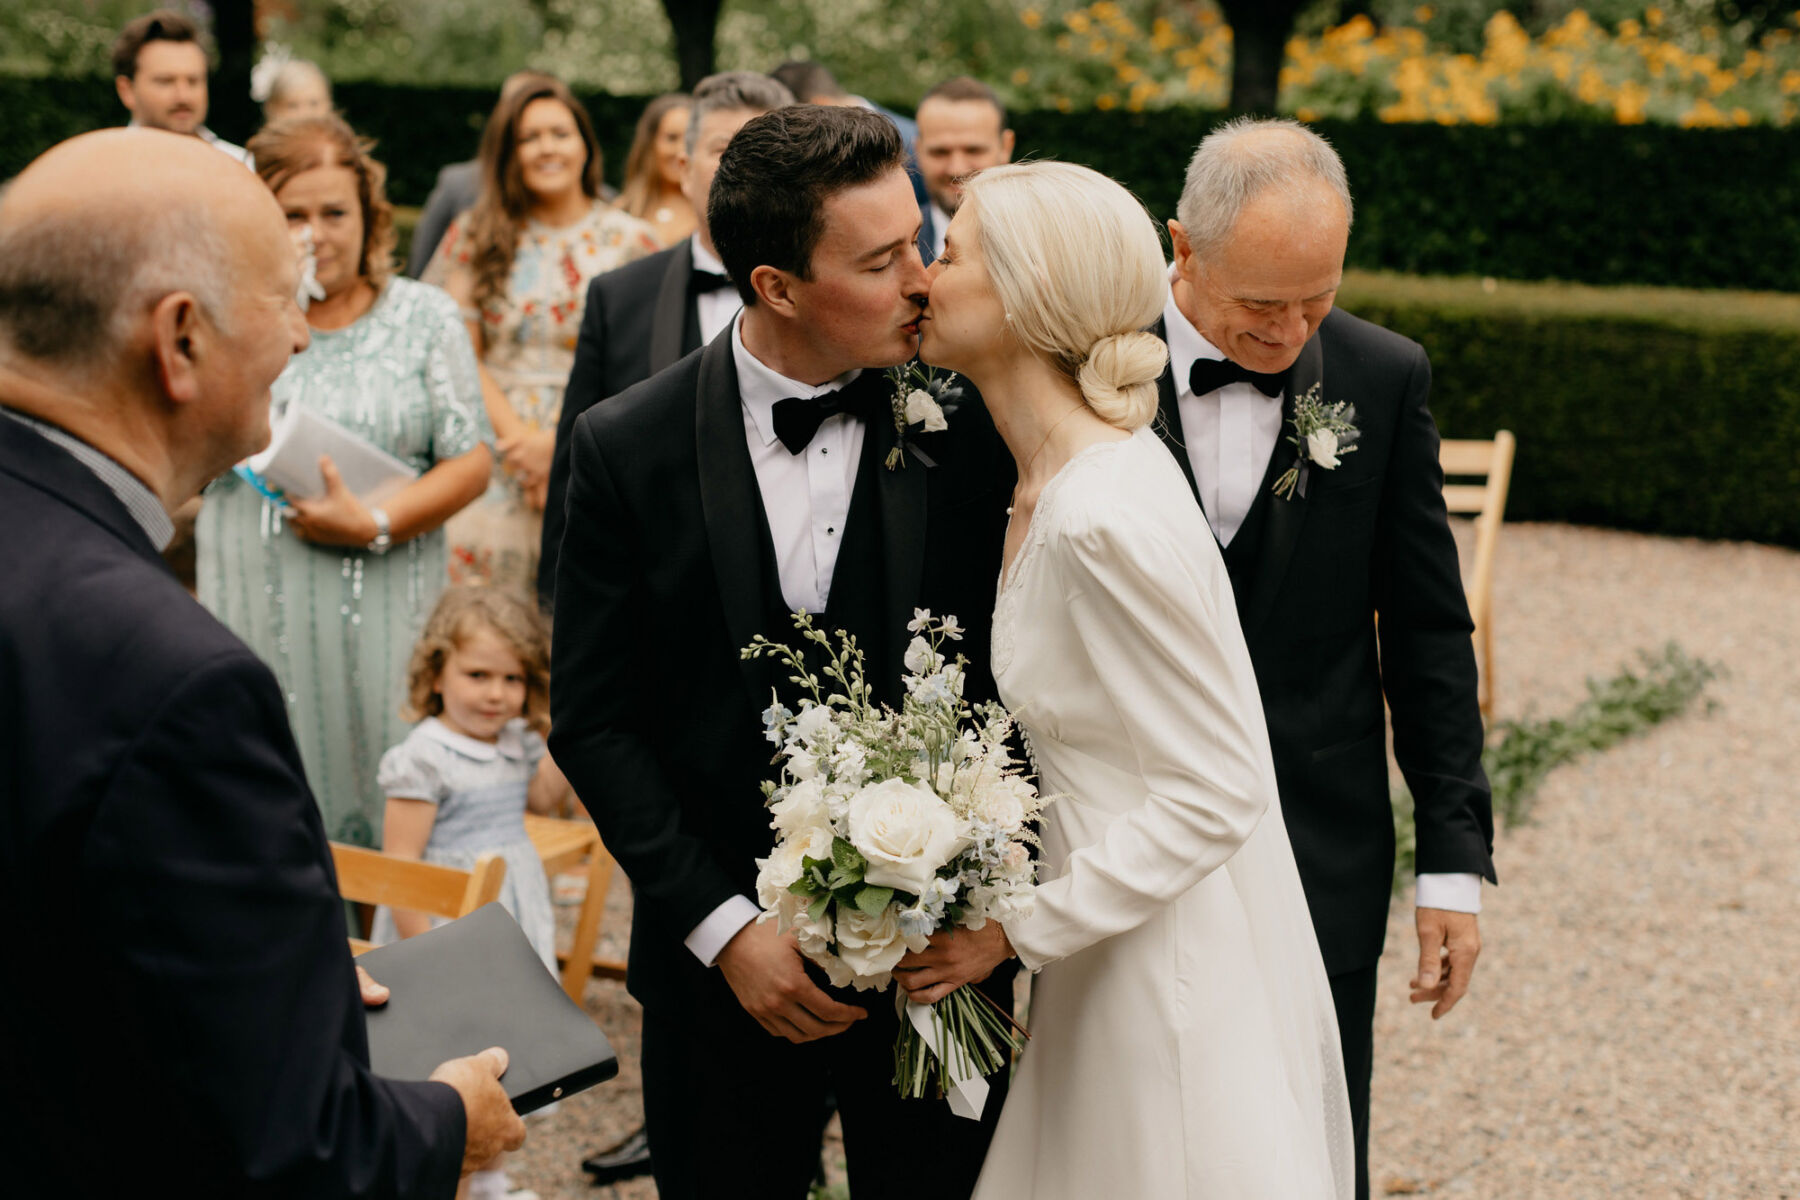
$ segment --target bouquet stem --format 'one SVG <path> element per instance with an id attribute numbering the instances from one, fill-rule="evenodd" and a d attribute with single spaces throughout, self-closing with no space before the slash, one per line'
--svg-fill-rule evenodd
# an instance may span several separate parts
<path id="1" fill-rule="evenodd" d="M 895 1085 L 905 1098 L 943 1097 L 958 1080 L 992 1074 L 1008 1064 L 1030 1035 L 997 1002 L 976 987 L 965 984 L 931 1006 L 931 1027 L 935 1036 L 928 1041 L 906 1016 L 907 999 L 903 991 L 896 990 L 896 1004 L 902 1018 L 895 1048 Z"/>

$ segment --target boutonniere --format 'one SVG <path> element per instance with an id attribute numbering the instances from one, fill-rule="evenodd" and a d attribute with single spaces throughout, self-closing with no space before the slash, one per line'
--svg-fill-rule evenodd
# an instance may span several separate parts
<path id="1" fill-rule="evenodd" d="M 943 431 L 948 428 L 947 417 L 955 412 L 964 393 L 955 373 L 941 374 L 915 360 L 888 370 L 887 375 L 893 387 L 891 406 L 899 443 L 886 455 L 885 466 L 891 470 L 905 465 L 905 452 L 908 448 L 927 468 L 936 465 L 910 438 L 909 431 L 916 425 L 922 433 Z"/>
<path id="2" fill-rule="evenodd" d="M 1304 498 L 1309 470 L 1314 464 L 1323 470 L 1336 469 L 1343 455 L 1353 452 L 1360 433 L 1355 424 L 1356 414 L 1354 406 L 1344 401 L 1327 404 L 1320 398 L 1321 384 L 1316 383 L 1305 393 L 1296 397 L 1291 422 L 1294 432 L 1288 439 L 1297 449 L 1297 462 L 1279 477 L 1272 490 L 1284 499 L 1291 499 L 1296 490 Z"/>

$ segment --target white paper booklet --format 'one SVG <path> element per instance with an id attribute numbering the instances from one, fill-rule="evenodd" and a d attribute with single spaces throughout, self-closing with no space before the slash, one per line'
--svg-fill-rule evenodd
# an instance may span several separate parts
<path id="1" fill-rule="evenodd" d="M 417 478 L 418 470 L 333 421 L 301 405 L 290 403 L 274 419 L 270 447 L 247 460 L 245 465 L 267 484 L 293 498 L 310 499 L 323 495 L 326 489 L 318 464 L 321 454 L 329 455 L 348 489 L 367 504 L 378 504 Z"/>

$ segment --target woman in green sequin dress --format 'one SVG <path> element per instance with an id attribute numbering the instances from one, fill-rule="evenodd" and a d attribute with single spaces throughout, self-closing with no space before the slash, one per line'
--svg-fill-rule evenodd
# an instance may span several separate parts
<path id="1" fill-rule="evenodd" d="M 442 290 L 391 275 L 392 213 L 382 193 L 384 172 L 340 118 L 322 117 L 273 126 L 254 138 L 257 169 L 287 213 L 290 227 L 310 226 L 316 251 L 316 277 L 325 294 L 308 309 L 312 346 L 295 357 L 271 389 L 275 406 L 298 404 L 319 412 L 419 469 L 421 477 L 375 509 L 336 484 L 326 495 L 284 510 L 232 475 L 207 490 L 197 529 L 199 595 L 202 602 L 272 666 L 283 689 L 302 760 L 332 840 L 377 845 L 384 802 L 375 778 L 382 753 L 405 737 L 409 726 L 400 716 L 408 654 L 447 579 L 445 519 L 483 493 L 492 462 L 473 349 L 454 302 Z M 388 521 L 388 544 L 381 544 L 380 515 Z"/>

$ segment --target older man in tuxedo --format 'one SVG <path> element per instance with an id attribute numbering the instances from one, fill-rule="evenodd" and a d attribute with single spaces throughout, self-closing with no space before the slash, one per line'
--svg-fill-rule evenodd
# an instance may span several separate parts
<path id="1" fill-rule="evenodd" d="M 548 486 L 538 581 L 539 604 L 548 612 L 553 608 L 556 571 L 564 529 L 570 438 L 576 419 L 587 409 L 653 375 L 715 338 L 743 307 L 719 260 L 706 217 L 707 198 L 721 157 L 736 132 L 751 118 L 795 102 L 791 93 L 778 81 L 755 72 L 735 71 L 703 78 L 692 94 L 681 187 L 698 214 L 698 228 L 686 242 L 597 277 L 589 284 L 573 368 L 565 392 Z"/>
<path id="2" fill-rule="evenodd" d="M 986 645 L 1012 465 L 981 407 L 965 402 L 943 432 L 911 434 L 919 449 L 897 470 L 883 465 L 900 440 L 883 369 L 911 358 L 928 281 L 916 249 L 918 222 L 899 137 L 886 118 L 854 107 L 790 106 L 749 121 L 725 150 L 709 200 L 710 230 L 745 308 L 725 333 L 672 367 L 577 418 L 572 436 L 567 526 L 558 572 L 551 747 L 635 889 L 628 986 L 644 1007 L 643 1094 L 656 1181 L 663 1200 L 800 1200 L 819 1157 L 819 1119 L 828 1090 L 839 1103 L 857 1200 L 916 1196 L 920 1176 L 893 1168 L 891 1146 L 929 1147 L 932 1196 L 968 1196 L 1000 1108 L 1004 1071 L 980 1123 L 953 1117 L 944 1101 L 901 1101 L 893 1085 L 893 1001 L 829 988 L 787 935 L 756 919 L 755 864 L 774 844 L 760 784 L 774 776 L 760 715 L 787 673 L 738 653 L 756 634 L 793 641 L 789 612 L 802 608 L 858 638 L 876 700 L 897 705 L 908 622 L 916 606 L 964 618 L 971 694 L 993 695 Z"/>
<path id="3" fill-rule="evenodd" d="M 1284 813 L 1336 1002 L 1356 1130 L 1359 1196 L 1368 1194 L 1366 1161 L 1373 1010 L 1394 864 L 1383 704 L 1391 712 L 1395 756 L 1416 801 L 1419 963 L 1411 998 L 1443 1017 L 1466 991 L 1479 949 L 1480 879 L 1493 880 L 1490 790 L 1481 763 L 1483 739 L 1469 616 L 1443 500 L 1436 427 L 1427 406 L 1429 363 L 1419 345 L 1334 308 L 1353 213 L 1342 163 L 1323 139 L 1295 122 L 1239 119 L 1210 134 L 1194 156 L 1171 234 L 1176 259 L 1163 326 L 1172 362 L 1162 381 L 1163 437 L 1195 489 L 1227 564 L 1261 692 Z M 1319 401 L 1355 405 L 1355 450 L 1316 460 L 1295 430 L 1296 403 L 1316 387 Z"/>
<path id="4" fill-rule="evenodd" d="M 497 1078 L 507 1065 L 500 1049 L 441 1065 L 428 1082 L 398 1083 L 371 1075 L 362 1007 L 329 849 L 271 671 L 179 587 L 156 556 L 172 530 L 169 512 L 269 438 L 269 385 L 309 336 L 296 302 L 297 266 L 280 208 L 256 177 L 193 138 L 139 129 L 88 134 L 52 149 L 17 177 L 0 209 L 0 542 L 9 577 L 0 597 L 0 891 L 7 916 L 9 981 L 0 991 L 0 1035 L 7 1047 L 6 1115 L 0 1133 L 10 1195 L 112 1195 L 152 1171 L 183 1195 L 451 1197 L 460 1174 L 525 1136 Z"/>

